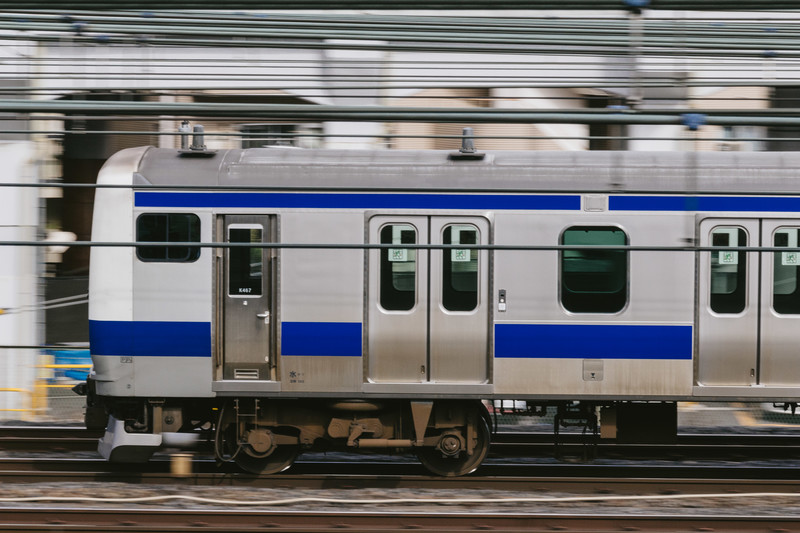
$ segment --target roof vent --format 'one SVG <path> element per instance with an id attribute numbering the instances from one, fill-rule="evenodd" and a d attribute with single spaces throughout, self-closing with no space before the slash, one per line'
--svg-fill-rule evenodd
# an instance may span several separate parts
<path id="1" fill-rule="evenodd" d="M 452 152 L 448 155 L 448 159 L 461 161 L 476 160 L 483 160 L 485 157 L 485 153 L 476 152 L 474 144 L 473 129 L 469 127 L 463 128 L 462 137 L 462 145 L 458 152 Z"/>
<path id="2" fill-rule="evenodd" d="M 178 151 L 181 156 L 194 156 L 205 157 L 212 156 L 218 152 L 215 150 L 208 150 L 204 142 L 204 127 L 201 125 L 195 125 L 192 130 L 193 136 L 191 147 L 188 145 L 189 141 L 189 124 L 188 120 L 183 120 L 179 129 L 181 136 L 181 147 Z"/>

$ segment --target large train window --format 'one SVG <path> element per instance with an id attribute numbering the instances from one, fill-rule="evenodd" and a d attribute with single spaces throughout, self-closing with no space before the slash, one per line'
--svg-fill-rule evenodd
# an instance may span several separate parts
<path id="1" fill-rule="evenodd" d="M 627 302 L 628 284 L 628 252 L 624 250 L 567 250 L 561 250 L 561 303 L 567 311 L 579 313 L 614 313 L 622 310 Z M 564 231 L 561 238 L 561 245 L 589 245 L 624 246 L 628 244 L 628 238 L 624 231 L 617 227 L 575 226 Z"/>
<path id="2" fill-rule="evenodd" d="M 258 296 L 262 295 L 263 259 L 263 248 L 258 246 L 236 246 L 229 249 L 229 296 Z M 263 227 L 248 226 L 244 227 L 231 225 L 228 229 L 228 243 L 257 244 L 262 243 Z"/>
<path id="3" fill-rule="evenodd" d="M 409 248 L 380 248 L 380 304 L 383 309 L 393 311 L 404 311 L 411 310 L 416 302 L 416 250 Z M 383 227 L 380 232 L 380 244 L 417 244 L 417 232 L 413 226 L 402 224 L 390 224 Z"/>
<path id="4" fill-rule="evenodd" d="M 442 306 L 449 311 L 470 311 L 476 308 L 478 304 L 478 258 L 479 250 L 475 249 L 455 249 L 444 250 L 442 268 Z M 444 228 L 442 237 L 444 245 L 474 245 L 478 243 L 478 229 L 471 225 L 449 225 Z"/>
<path id="5" fill-rule="evenodd" d="M 734 250 L 723 250 L 711 253 L 711 260 L 710 307 L 713 312 L 723 314 L 735 314 L 743 312 L 747 303 L 747 290 L 746 275 L 747 266 L 746 255 Z M 735 227 L 717 227 L 711 231 L 711 246 L 730 247 L 747 246 L 747 234 L 743 228 Z"/>
<path id="6" fill-rule="evenodd" d="M 138 217 L 136 223 L 136 242 L 162 242 L 183 243 L 200 242 L 200 220 L 197 215 L 189 213 L 145 213 Z M 200 254 L 200 247 L 172 246 L 137 246 L 136 251 L 137 257 L 143 262 L 192 262 L 198 259 Z"/>
<path id="7" fill-rule="evenodd" d="M 800 253 L 796 250 L 774 252 L 773 267 L 773 309 L 780 314 L 800 314 L 800 284 L 798 284 L 798 268 L 800 264 Z M 774 233 L 773 240 L 774 247 L 798 248 L 799 228 L 780 228 Z"/>

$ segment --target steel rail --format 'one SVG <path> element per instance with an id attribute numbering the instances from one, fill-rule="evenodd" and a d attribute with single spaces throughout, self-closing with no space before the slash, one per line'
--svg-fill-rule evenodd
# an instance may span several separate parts
<path id="1" fill-rule="evenodd" d="M 393 487 L 397 488 L 474 489 L 539 489 L 562 490 L 581 494 L 594 493 L 600 488 L 616 493 L 633 494 L 652 491 L 654 487 L 686 493 L 729 492 L 734 484 L 737 492 L 780 492 L 800 494 L 800 481 L 792 464 L 765 466 L 743 465 L 720 461 L 714 463 L 685 465 L 678 462 L 660 463 L 620 460 L 615 464 L 570 461 L 558 463 L 548 456 L 523 460 L 488 458 L 475 473 L 465 477 L 447 478 L 431 475 L 412 455 L 396 456 L 364 456 L 350 452 L 341 454 L 339 459 L 314 453 L 301 455 L 291 468 L 283 473 L 263 476 L 243 473 L 233 464 L 217 464 L 212 454 L 192 453 L 191 472 L 186 476 L 172 474 L 172 455 L 158 454 L 147 463 L 111 463 L 101 458 L 76 458 L 64 453 L 61 457 L 0 457 L 0 480 L 4 484 L 52 481 L 65 482 L 95 481 L 185 485 L 329 488 L 354 487 L 370 488 Z"/>
<path id="2" fill-rule="evenodd" d="M 674 444 L 634 444 L 618 443 L 612 440 L 601 440 L 596 443 L 598 457 L 617 458 L 650 457 L 671 457 L 712 458 L 721 459 L 734 456 L 739 458 L 794 457 L 800 449 L 800 437 L 793 435 L 768 435 L 680 434 Z M 102 431 L 88 430 L 74 426 L 60 427 L 24 427 L 6 426 L 0 428 L 0 449 L 30 452 L 52 452 L 61 450 L 96 451 L 97 442 L 103 435 Z M 491 445 L 493 457 L 548 457 L 557 438 L 551 430 L 538 433 L 500 432 L 494 434 Z M 557 440 L 559 445 L 571 452 L 587 444 L 593 444 L 592 437 L 578 433 L 560 433 Z M 0 349 L 13 348 L 49 349 L 49 347 L 27 346 L 0 346 Z"/>
<path id="3" fill-rule="evenodd" d="M 224 532 L 274 531 L 285 532 L 365 531 L 398 533 L 412 530 L 424 533 L 465 533 L 483 530 L 512 531 L 582 533 L 589 531 L 598 533 L 623 531 L 662 532 L 724 531 L 732 533 L 762 533 L 766 531 L 793 533 L 800 531 L 796 517 L 789 515 L 771 516 L 729 515 L 723 511 L 715 515 L 683 513 L 650 513 L 639 515 L 590 512 L 578 514 L 568 513 L 521 513 L 517 511 L 479 512 L 465 510 L 433 509 L 426 512 L 394 510 L 377 512 L 347 511 L 312 512 L 187 509 L 135 509 L 116 507 L 105 509 L 66 509 L 59 507 L 14 507 L 0 509 L 0 530 L 27 531 L 95 531 L 136 533 L 202 531 L 211 533 Z"/>
<path id="4" fill-rule="evenodd" d="M 800 435 L 726 434 L 682 434 L 678 435 L 676 442 L 668 444 L 629 444 L 606 440 L 597 441 L 595 451 L 598 458 L 669 458 L 673 460 L 677 457 L 721 460 L 728 458 L 742 459 L 771 458 L 791 459 L 800 453 Z M 82 451 L 94 452 L 103 433 L 74 426 L 58 427 L 12 426 L 0 426 L 0 450 L 29 452 Z M 513 457 L 550 457 L 553 453 L 556 436 L 550 430 L 539 433 L 502 431 L 494 434 L 492 440 L 492 464 L 496 464 L 499 457 L 508 460 Z M 558 443 L 565 456 L 582 452 L 587 445 L 592 445 L 592 437 L 577 433 L 559 433 Z M 52 349 L 46 346 L 0 346 L 0 349 L 18 348 Z M 206 449 L 211 445 L 201 440 L 200 449 Z"/>

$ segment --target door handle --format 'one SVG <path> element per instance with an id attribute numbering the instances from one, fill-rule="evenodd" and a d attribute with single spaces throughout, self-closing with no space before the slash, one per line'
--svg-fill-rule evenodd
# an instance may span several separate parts
<path id="1" fill-rule="evenodd" d="M 270 311 L 264 311 L 266 312 L 256 314 L 257 317 L 263 319 L 265 324 L 269 324 L 270 315 Z"/>

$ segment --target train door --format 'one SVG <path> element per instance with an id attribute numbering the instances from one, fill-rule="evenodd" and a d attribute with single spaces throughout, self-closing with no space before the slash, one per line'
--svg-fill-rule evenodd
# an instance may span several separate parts
<path id="1" fill-rule="evenodd" d="M 697 380 L 699 384 L 713 386 L 744 386 L 757 384 L 759 312 L 759 261 L 757 252 L 748 252 L 724 250 L 699 252 L 698 327 L 698 351 Z M 700 247 L 725 247 L 758 246 L 760 241 L 759 220 L 705 219 L 700 222 Z"/>
<path id="2" fill-rule="evenodd" d="M 484 383 L 488 381 L 489 281 L 489 251 L 465 248 L 431 249 L 388 248 L 369 250 L 368 317 L 368 347 L 367 378 L 373 382 L 400 383 Z M 380 244 L 459 245 L 489 244 L 489 225 L 487 220 L 479 217 L 434 217 L 420 216 L 396 217 L 378 216 L 369 220 L 369 241 Z"/>
<path id="3" fill-rule="evenodd" d="M 763 219 L 762 224 L 762 246 L 791 249 L 787 251 L 765 252 L 761 253 L 761 315 L 759 384 L 766 386 L 800 386 L 800 366 L 797 361 L 800 343 L 800 279 L 800 255 L 797 251 L 800 235 L 800 224 L 795 220 Z"/>
<path id="4" fill-rule="evenodd" d="M 254 245 L 269 242 L 271 229 L 269 216 L 245 215 L 227 215 L 223 217 L 223 241 L 234 245 L 224 250 L 221 288 L 222 335 L 221 344 L 223 367 L 223 379 L 248 380 L 275 380 L 274 358 L 271 340 L 274 319 L 271 315 L 272 305 L 272 290 L 270 270 L 271 250 Z"/>
<path id="5" fill-rule="evenodd" d="M 701 253 L 699 308 L 699 353 L 698 382 L 703 385 L 725 385 L 800 386 L 800 367 L 797 363 L 797 347 L 800 343 L 800 255 L 795 251 L 800 241 L 800 225 L 796 221 L 775 219 L 728 220 L 722 219 L 708 219 L 701 222 L 701 246 L 738 246 L 785 247 L 789 251 L 761 252 L 714 251 Z"/>

